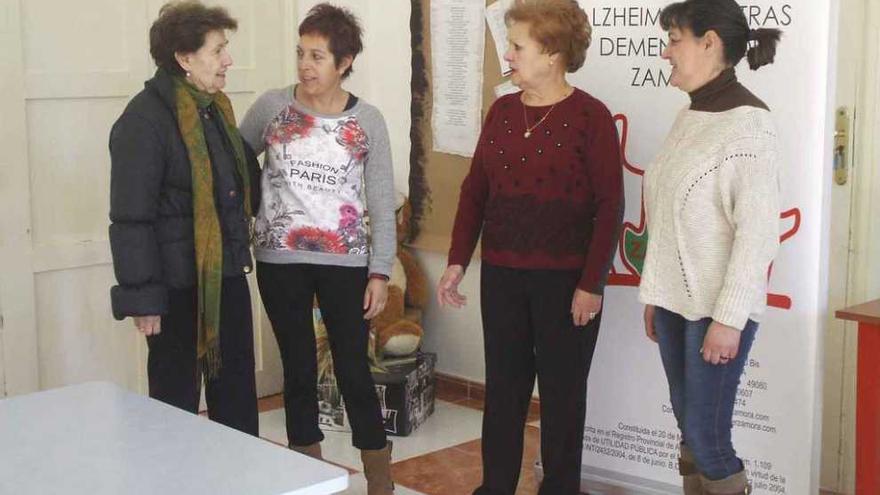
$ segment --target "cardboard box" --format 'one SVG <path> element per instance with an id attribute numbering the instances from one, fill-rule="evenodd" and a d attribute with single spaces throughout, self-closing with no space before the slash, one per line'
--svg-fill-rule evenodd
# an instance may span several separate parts
<path id="1" fill-rule="evenodd" d="M 411 358 L 398 359 L 383 364 L 388 372 L 374 372 L 373 376 L 387 434 L 394 436 L 407 436 L 426 420 L 434 412 L 435 386 L 434 368 L 436 363 L 436 353 L 419 353 Z M 326 380 L 318 385 L 319 421 L 321 428 L 330 431 L 350 431 L 350 425 L 344 409 L 344 402 L 334 380 Z"/>

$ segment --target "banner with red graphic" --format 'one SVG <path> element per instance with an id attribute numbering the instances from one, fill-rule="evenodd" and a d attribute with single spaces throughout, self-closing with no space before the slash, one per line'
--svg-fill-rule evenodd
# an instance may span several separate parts
<path id="1" fill-rule="evenodd" d="M 752 28 L 771 27 L 784 31 L 774 64 L 752 72 L 744 61 L 737 68 L 738 78 L 770 106 L 779 132 L 783 157 L 779 255 L 769 272 L 768 307 L 762 321 L 739 390 L 734 413 L 734 443 L 743 459 L 757 494 L 784 493 L 796 495 L 817 492 L 819 410 L 817 404 L 819 313 L 824 310 L 822 233 L 825 166 L 830 154 L 827 149 L 829 48 L 834 0 L 815 0 L 806 5 L 800 2 L 768 1 L 740 2 Z M 603 493 L 616 486 L 614 493 L 681 493 L 677 464 L 679 439 L 657 346 L 644 336 L 643 307 L 636 299 L 647 239 L 641 191 L 644 171 L 661 145 L 678 111 L 689 102 L 686 94 L 668 85 L 670 66 L 660 57 L 668 39 L 659 25 L 659 12 L 669 1 L 580 0 L 594 25 L 592 43 L 585 67 L 571 77 L 573 83 L 603 101 L 615 116 L 621 138 L 627 207 L 617 255 L 608 284 L 601 333 L 590 375 L 584 445 L 582 488 Z"/>

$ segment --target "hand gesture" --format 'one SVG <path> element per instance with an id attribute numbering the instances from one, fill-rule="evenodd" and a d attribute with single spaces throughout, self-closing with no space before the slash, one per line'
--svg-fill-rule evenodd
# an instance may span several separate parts
<path id="1" fill-rule="evenodd" d="M 450 306 L 456 308 L 460 308 L 467 304 L 466 297 L 458 291 L 458 286 L 464 275 L 464 269 L 462 265 L 449 265 L 439 281 L 437 288 L 437 301 L 441 307 Z"/>

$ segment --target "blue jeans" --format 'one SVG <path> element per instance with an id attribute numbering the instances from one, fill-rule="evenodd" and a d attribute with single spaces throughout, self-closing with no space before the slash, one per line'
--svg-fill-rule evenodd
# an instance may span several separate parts
<path id="1" fill-rule="evenodd" d="M 714 365 L 703 360 L 701 348 L 712 319 L 706 318 L 692 322 L 675 313 L 656 306 L 654 321 L 661 357 L 669 385 L 671 403 L 684 443 L 693 452 L 699 472 L 709 480 L 720 480 L 743 470 L 743 464 L 736 454 L 731 441 L 732 417 L 737 388 L 758 326 L 756 322 L 749 320 L 742 331 L 739 350 L 736 358 L 725 364 Z"/>

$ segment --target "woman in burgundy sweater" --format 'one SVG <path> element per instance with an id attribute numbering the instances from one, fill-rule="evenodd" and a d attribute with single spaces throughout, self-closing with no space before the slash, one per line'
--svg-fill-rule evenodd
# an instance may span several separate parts
<path id="1" fill-rule="evenodd" d="M 507 14 L 509 48 L 505 57 L 512 70 L 511 81 L 523 91 L 497 99 L 488 112 L 469 172 L 462 186 L 447 268 L 437 288 L 440 306 L 462 307 L 466 301 L 457 288 L 482 233 L 481 300 L 486 366 L 486 391 L 483 427 L 483 483 L 473 494 L 514 494 L 521 467 L 524 427 L 536 374 L 541 398 L 541 455 L 545 475 L 539 494 L 576 495 L 579 488 L 587 377 L 598 334 L 604 286 L 616 248 L 623 209 L 622 176 L 617 132 L 611 114 L 601 102 L 566 82 L 565 73 L 577 71 L 583 64 L 592 33 L 585 11 L 569 0 L 518 1 Z"/>

